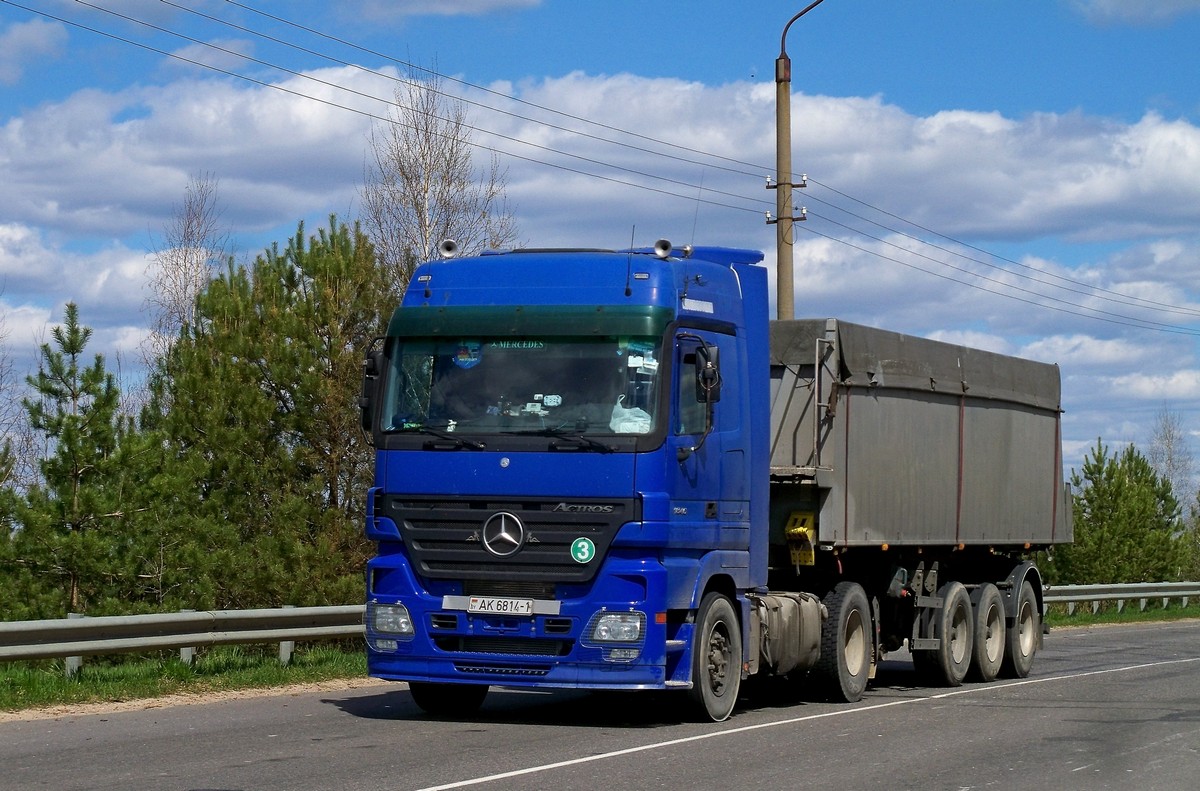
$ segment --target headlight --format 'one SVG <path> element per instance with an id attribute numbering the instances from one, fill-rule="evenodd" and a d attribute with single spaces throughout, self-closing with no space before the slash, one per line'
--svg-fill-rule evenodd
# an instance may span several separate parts
<path id="1" fill-rule="evenodd" d="M 414 626 L 407 608 L 403 605 L 374 604 L 371 609 L 370 625 L 373 632 L 380 634 L 392 634 L 404 637 L 412 637 L 415 633 Z"/>
<path id="2" fill-rule="evenodd" d="M 642 640 L 644 626 L 646 618 L 645 614 L 640 612 L 601 612 L 593 619 L 590 635 L 591 640 L 597 643 L 636 643 Z"/>

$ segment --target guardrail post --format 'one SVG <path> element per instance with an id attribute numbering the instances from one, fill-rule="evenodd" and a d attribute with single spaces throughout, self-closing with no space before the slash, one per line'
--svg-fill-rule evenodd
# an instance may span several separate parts
<path id="1" fill-rule="evenodd" d="M 294 641 L 281 641 L 279 645 L 279 661 L 281 665 L 285 667 L 290 664 L 295 645 Z M 293 605 L 283 605 L 283 609 L 290 609 L 294 607 Z"/>
<path id="2" fill-rule="evenodd" d="M 69 656 L 64 658 L 64 671 L 67 678 L 71 678 L 77 675 L 82 666 L 83 660 L 82 654 L 75 656 Z M 77 619 L 87 617 L 79 613 L 68 613 L 68 619 Z"/>
<path id="3" fill-rule="evenodd" d="M 194 663 L 195 653 L 196 650 L 194 646 L 189 647 L 181 647 L 179 650 L 179 661 L 190 668 Z M 180 613 L 188 613 L 195 612 L 195 609 L 181 609 Z"/>

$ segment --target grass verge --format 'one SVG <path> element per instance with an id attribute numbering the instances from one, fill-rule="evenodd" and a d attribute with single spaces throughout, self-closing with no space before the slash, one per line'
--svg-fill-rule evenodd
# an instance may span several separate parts
<path id="1" fill-rule="evenodd" d="M 1093 613 L 1090 602 L 1077 605 L 1073 614 L 1068 614 L 1066 605 L 1052 605 L 1046 614 L 1045 621 L 1050 627 L 1068 627 L 1182 620 L 1200 618 L 1200 602 L 1189 602 L 1189 606 L 1184 607 L 1177 601 L 1171 602 L 1167 607 L 1163 607 L 1160 601 L 1148 602 L 1146 609 L 1142 610 L 1136 601 L 1126 603 L 1120 611 L 1114 602 L 1103 602 L 1097 612 Z"/>
<path id="2" fill-rule="evenodd" d="M 252 646 L 218 646 L 198 651 L 192 665 L 181 662 L 176 654 L 163 653 L 156 657 L 88 657 L 77 674 L 69 678 L 65 674 L 63 660 L 0 664 L 0 711 L 16 711 L 62 705 L 129 701 L 178 694 L 206 694 L 248 689 L 280 687 L 295 684 L 366 677 L 365 654 L 361 646 L 334 644 L 298 645 L 288 666 L 279 664 L 277 650 Z"/>

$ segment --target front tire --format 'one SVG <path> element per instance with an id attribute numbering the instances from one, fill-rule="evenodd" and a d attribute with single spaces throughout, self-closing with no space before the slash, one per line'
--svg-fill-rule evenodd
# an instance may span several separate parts
<path id="1" fill-rule="evenodd" d="M 873 649 L 872 630 L 872 618 L 869 602 L 863 588 L 855 582 L 842 581 L 823 600 L 829 614 L 822 626 L 820 657 L 814 667 L 813 673 L 825 696 L 830 700 L 853 703 L 861 699 L 867 686 Z"/>
<path id="2" fill-rule="evenodd" d="M 475 713 L 482 704 L 489 690 L 489 685 L 459 684 L 409 681 L 409 689 L 415 703 L 425 712 L 434 716 L 465 716 Z"/>
<path id="3" fill-rule="evenodd" d="M 731 715 L 740 689 L 742 658 L 741 627 L 733 604 L 726 596 L 713 592 L 705 595 L 696 616 L 695 637 L 692 653 L 692 686 L 689 693 L 697 711 L 704 719 L 720 723 Z"/>

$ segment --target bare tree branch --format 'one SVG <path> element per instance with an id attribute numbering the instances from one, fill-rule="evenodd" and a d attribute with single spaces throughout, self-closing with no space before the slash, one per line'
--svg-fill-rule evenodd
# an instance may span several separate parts
<path id="1" fill-rule="evenodd" d="M 183 327 L 192 326 L 196 298 L 219 269 L 227 254 L 228 232 L 221 227 L 222 212 L 218 202 L 218 181 L 212 173 L 205 172 L 191 177 L 187 186 L 183 204 L 176 207 L 171 223 L 165 228 L 162 242 L 158 246 L 147 269 L 151 290 L 146 306 L 151 315 L 151 333 L 142 350 L 148 364 L 165 354 Z"/>
<path id="2" fill-rule="evenodd" d="M 1156 415 L 1154 427 L 1147 454 L 1147 460 L 1159 476 L 1169 481 L 1174 495 L 1181 504 L 1190 504 L 1194 508 L 1196 504 L 1197 491 L 1194 459 L 1188 444 L 1186 432 L 1179 414 L 1164 405 Z"/>
<path id="3" fill-rule="evenodd" d="M 484 171 L 475 173 L 465 105 L 440 91 L 441 78 L 421 81 L 413 75 L 396 89 L 389 122 L 373 129 L 369 141 L 374 161 L 366 168 L 363 192 L 364 222 L 382 266 L 399 289 L 408 282 L 415 264 L 437 257 L 440 242 L 453 238 L 465 254 L 511 246 L 518 236 L 513 216 L 505 199 L 506 173 L 495 154 Z"/>

